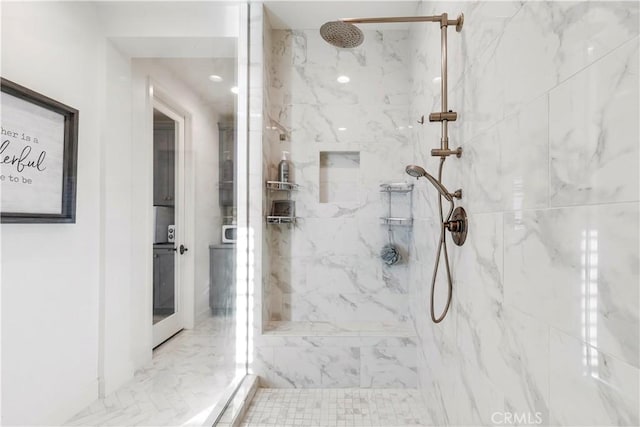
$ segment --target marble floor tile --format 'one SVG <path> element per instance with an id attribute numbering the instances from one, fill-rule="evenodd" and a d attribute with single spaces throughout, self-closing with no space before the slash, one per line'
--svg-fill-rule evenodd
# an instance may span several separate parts
<path id="1" fill-rule="evenodd" d="M 131 381 L 113 393 L 95 402 L 67 421 L 66 425 L 79 426 L 198 425 L 202 424 L 236 374 L 234 348 L 234 339 L 235 326 L 233 318 L 210 317 L 191 330 L 184 330 L 170 340 L 154 350 L 153 359 L 149 365 L 138 371 Z"/>

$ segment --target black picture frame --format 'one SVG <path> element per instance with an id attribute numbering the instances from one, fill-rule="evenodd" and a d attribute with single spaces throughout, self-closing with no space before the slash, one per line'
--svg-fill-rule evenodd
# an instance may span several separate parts
<path id="1" fill-rule="evenodd" d="M 1 92 L 64 116 L 64 123 L 62 173 L 60 209 L 60 213 L 18 212 L 5 212 L 0 203 L 0 223 L 76 223 L 77 162 L 78 135 L 79 119 L 79 111 L 73 108 L 4 78 L 0 78 L 0 86 Z M 0 162 L 4 162 L 5 156 L 0 154 Z M 6 135 L 1 135 L 4 141 Z"/>

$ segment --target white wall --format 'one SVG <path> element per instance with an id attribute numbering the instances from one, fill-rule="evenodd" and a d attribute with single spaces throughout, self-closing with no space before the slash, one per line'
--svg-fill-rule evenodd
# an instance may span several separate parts
<path id="1" fill-rule="evenodd" d="M 100 25 L 92 5 L 79 3 L 2 3 L 2 76 L 78 109 L 80 118 L 78 149 L 77 224 L 2 224 L 2 242 L 2 424 L 59 424 L 97 397 L 98 359 L 98 294 L 100 238 L 100 165 L 101 111 L 103 105 L 104 55 Z"/>
<path id="2" fill-rule="evenodd" d="M 133 284 L 131 271 L 134 266 L 131 261 L 132 249 L 133 212 L 131 202 L 131 182 L 134 177 L 132 156 L 122 154 L 131 151 L 131 119 L 132 118 L 130 60 L 107 41 L 105 45 L 106 53 L 106 77 L 104 111 L 102 124 L 101 171 L 100 193 L 103 219 L 100 230 L 102 243 L 100 294 L 100 348 L 99 371 L 101 379 L 101 395 L 109 394 L 132 376 L 134 368 L 130 354 L 131 350 L 130 341 L 125 338 L 132 322 L 129 309 Z"/>
<path id="3" fill-rule="evenodd" d="M 145 298 L 141 289 L 150 289 L 151 239 L 139 239 L 139 230 L 151 230 L 151 177 L 152 147 L 139 147 L 141 130 L 131 126 L 141 110 L 147 109 L 146 82 L 133 79 L 130 58 L 122 52 L 109 39 L 115 37 L 157 37 L 181 34 L 194 38 L 228 37 L 237 30 L 237 8 L 191 3 L 187 10 L 201 22 L 197 26 L 186 18 L 169 27 L 157 24 L 170 16 L 175 18 L 177 5 L 163 5 L 155 15 L 131 2 L 127 13 L 118 3 L 118 14 L 102 4 L 53 2 L 2 3 L 2 76 L 80 110 L 77 223 L 72 225 L 2 225 L 2 423 L 7 424 L 60 424 L 97 398 L 100 391 L 107 394 L 131 378 L 133 372 L 151 359 L 151 297 Z M 190 308 L 190 313 L 206 313 L 208 302 L 208 244 L 219 242 L 220 220 L 217 207 L 217 116 L 200 103 L 199 98 L 171 76 L 153 67 L 148 70 L 191 112 L 194 163 L 188 166 L 195 174 L 196 208 L 191 224 L 197 235 L 187 256 L 196 258 L 197 266 L 194 279 L 199 305 Z M 136 191 L 136 183 L 149 179 L 148 193 Z M 149 18 L 142 27 L 132 17 L 142 14 Z M 148 258 L 135 257 L 148 250 Z"/>
<path id="4" fill-rule="evenodd" d="M 125 1 L 121 2 L 104 1 L 97 4 L 105 25 L 105 30 L 108 35 L 116 37 L 152 38 L 163 37 L 171 40 L 177 38 L 191 37 L 195 38 L 228 37 L 238 37 L 239 31 L 238 6 L 234 5 L 215 4 L 216 2 L 181 1 L 155 2 Z"/>

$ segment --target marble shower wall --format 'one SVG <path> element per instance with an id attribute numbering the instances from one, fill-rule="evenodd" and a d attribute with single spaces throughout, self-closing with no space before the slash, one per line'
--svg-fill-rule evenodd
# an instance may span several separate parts
<path id="1" fill-rule="evenodd" d="M 408 310 L 406 280 L 408 266 L 382 269 L 375 246 L 382 245 L 383 228 L 377 223 L 382 207 L 378 189 L 379 182 L 401 178 L 402 165 L 388 165 L 380 160 L 386 146 L 391 154 L 394 144 L 403 144 L 407 159 L 411 157 L 409 138 L 401 123 L 408 115 L 407 88 L 407 33 L 369 34 L 373 41 L 357 53 L 340 52 L 321 43 L 317 31 L 273 31 L 267 18 L 252 26 L 252 43 L 264 46 L 264 55 L 252 58 L 252 63 L 261 62 L 261 68 L 252 71 L 263 79 L 262 98 L 251 96 L 264 109 L 261 115 L 262 140 L 251 140 L 251 157 L 262 160 L 259 188 L 251 184 L 253 207 L 262 208 L 260 215 L 251 217 L 255 242 L 261 242 L 261 280 L 253 281 L 254 313 L 249 360 L 249 371 L 260 376 L 262 385 L 268 387 L 313 387 L 415 388 L 417 384 L 416 341 L 412 328 L 403 322 Z M 391 95 L 378 102 L 380 111 L 391 111 L 386 122 L 360 115 L 357 98 L 378 98 L 364 89 L 365 83 L 377 88 L 376 82 L 365 82 L 367 64 L 372 64 L 372 75 L 381 78 L 400 69 L 394 60 L 382 65 L 383 50 L 397 49 L 391 43 L 399 37 L 405 39 L 402 57 L 405 65 L 401 82 L 405 87 L 404 104 Z M 285 198 L 286 194 L 264 192 L 264 181 L 274 179 L 282 150 L 291 151 L 293 162 L 292 179 L 304 186 L 293 195 L 302 221 L 294 227 L 265 224 L 264 219 L 273 198 Z M 320 151 L 349 153 L 328 156 L 321 164 L 336 169 L 320 174 Z M 322 180 L 334 186 L 333 192 L 324 192 L 322 196 L 335 201 L 320 204 L 320 184 Z M 352 85 L 337 86 L 338 73 L 350 75 Z M 399 244 L 407 251 L 408 239 L 406 233 L 394 235 Z M 291 131 L 290 139 L 280 141 L 281 127 Z M 344 116 L 346 130 L 333 129 Z M 349 178 L 353 186 L 334 188 Z M 293 120 L 292 116 L 301 114 L 310 116 Z M 354 160 L 354 152 L 360 152 L 359 162 Z M 309 94 L 317 94 L 321 100 L 311 99 Z M 307 82 L 306 74 L 317 76 Z M 343 111 L 336 117 L 334 109 Z"/>
<path id="2" fill-rule="evenodd" d="M 427 311 L 432 266 L 438 237 L 436 193 L 425 181 L 417 185 L 414 234 L 410 272 L 411 316 L 418 335 L 418 378 L 433 418 L 440 425 L 502 424 L 505 411 L 525 418 L 524 424 L 581 425 L 639 425 L 639 340 L 639 92 L 638 83 L 639 19 L 637 2 L 445 2 L 420 4 L 418 14 L 466 13 L 463 33 L 449 32 L 449 108 L 459 113 L 459 120 L 450 125 L 450 145 L 464 147 L 463 158 L 446 160 L 444 183 L 451 191 L 463 187 L 464 197 L 460 203 L 470 215 L 470 229 L 466 245 L 450 248 L 455 283 L 452 309 L 441 325 L 432 324 Z M 410 29 L 412 90 L 410 119 L 439 109 L 440 42 L 437 25 L 419 24 Z M 439 143 L 439 126 L 427 124 L 412 131 L 414 160 L 435 174 L 438 162 L 428 152 Z M 441 279 L 437 302 L 442 308 L 445 285 Z"/>
<path id="3" fill-rule="evenodd" d="M 387 215 L 387 196 L 379 193 L 379 183 L 405 181 L 404 167 L 412 158 L 409 113 L 409 55 L 408 30 L 366 31 L 366 42 L 355 50 L 341 50 L 326 44 L 315 30 L 273 30 L 265 37 L 267 96 L 266 179 L 275 180 L 282 150 L 291 152 L 292 180 L 302 187 L 292 194 L 300 220 L 295 226 L 266 225 L 266 249 L 270 257 L 269 275 L 265 274 L 265 321 L 402 322 L 408 320 L 408 263 L 385 267 L 379 256 L 380 249 L 388 240 L 387 230 L 378 219 Z M 409 217 L 411 195 L 393 195 L 393 215 Z M 401 227 L 392 234 L 407 261 L 410 229 Z M 273 121 L 290 131 L 290 141 L 280 142 L 277 131 L 272 131 Z M 264 194 L 269 200 L 288 197 L 284 192 Z M 336 81 L 339 75 L 350 76 L 350 82 L 343 84 Z M 321 152 L 333 152 L 321 162 Z"/>

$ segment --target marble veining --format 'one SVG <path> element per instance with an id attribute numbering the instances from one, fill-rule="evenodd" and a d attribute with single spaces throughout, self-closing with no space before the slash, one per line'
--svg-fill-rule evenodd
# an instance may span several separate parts
<path id="1" fill-rule="evenodd" d="M 265 291 L 268 308 L 262 312 L 269 316 L 263 321 L 323 322 L 407 322 L 408 290 L 409 233 L 405 230 L 394 230 L 391 237 L 403 253 L 406 262 L 392 267 L 384 266 L 378 253 L 390 237 L 378 218 L 387 215 L 387 198 L 379 192 L 379 183 L 406 179 L 402 166 L 410 160 L 410 135 L 408 77 L 408 32 L 403 30 L 366 31 L 366 42 L 355 50 L 337 49 L 325 43 L 316 30 L 294 30 L 267 30 L 269 43 L 265 57 L 267 105 L 271 115 L 291 131 L 291 142 L 283 143 L 266 138 L 269 154 L 268 163 L 278 164 L 281 149 L 291 151 L 292 178 L 301 186 L 301 190 L 292 195 L 300 221 L 293 228 L 267 227 L 265 243 L 270 259 Z M 321 153 L 358 152 L 358 163 L 350 166 L 348 175 L 342 171 L 342 165 L 321 165 Z M 410 195 L 393 201 L 397 209 L 405 209 L 410 217 Z M 341 74 L 351 78 L 346 84 L 336 81 Z M 321 197 L 321 184 L 331 189 L 328 193 Z"/>
<path id="2" fill-rule="evenodd" d="M 151 365 L 136 373 L 134 379 L 110 395 L 98 400 L 69 420 L 65 425 L 77 426 L 202 425 L 228 386 L 237 374 L 244 375 L 244 369 L 238 371 L 236 367 L 235 354 L 235 346 L 229 344 L 234 343 L 235 324 L 232 318 L 211 317 L 201 322 L 195 329 L 182 331 L 176 336 L 156 349 Z"/>
<path id="3" fill-rule="evenodd" d="M 612 52 L 550 92 L 549 130 L 550 156 L 550 203 L 555 206 L 594 203 L 619 202 L 637 200 L 640 191 L 638 171 L 640 167 L 638 141 L 640 137 L 638 126 L 629 126 L 640 114 L 638 103 L 639 82 L 638 61 L 639 41 L 637 37 Z"/>
<path id="4" fill-rule="evenodd" d="M 382 322 L 347 322 L 343 323 L 331 322 L 301 322 L 279 321 L 271 321 L 266 324 L 265 330 L 265 334 L 281 336 L 361 336 L 365 337 L 379 335 L 389 337 L 411 337 L 415 336 L 413 329 L 407 324 L 399 324 L 395 322 L 386 323 Z"/>
<path id="5" fill-rule="evenodd" d="M 417 333 L 419 387 L 433 419 L 440 425 L 496 425 L 493 414 L 507 412 L 540 419 L 542 425 L 637 425 L 639 413 L 638 403 L 639 263 L 638 110 L 638 60 L 639 6 L 637 2 L 510 2 L 421 3 L 418 14 L 455 13 L 459 7 L 466 15 L 463 32 L 449 37 L 450 107 L 460 115 L 450 126 L 450 146 L 463 146 L 463 158 L 447 160 L 449 171 L 444 180 L 450 188 L 464 188 L 462 204 L 471 218 L 468 240 L 464 247 L 451 249 L 455 302 L 443 324 L 433 325 L 425 314 L 437 240 L 436 197 L 427 186 L 416 185 L 414 234 L 408 244 L 415 263 L 409 264 L 410 319 Z M 410 118 L 438 109 L 439 58 L 428 54 L 439 49 L 429 27 L 410 28 L 412 92 Z M 437 131 L 426 126 L 411 130 L 414 161 L 435 172 L 438 164 L 428 153 L 437 143 Z M 441 304 L 443 295 L 436 295 L 436 304 Z"/>
<path id="6" fill-rule="evenodd" d="M 637 286 L 639 250 L 638 246 L 639 236 L 638 223 L 640 219 L 637 203 L 581 207 L 524 213 L 519 221 L 510 215 L 506 216 L 505 233 L 505 280 L 514 284 L 506 292 L 506 302 L 522 311 L 546 320 L 554 327 L 580 337 L 594 346 L 635 366 L 640 368 L 640 352 L 637 337 L 640 332 L 640 294 Z M 627 224 L 624 228 L 616 227 L 621 222 Z M 519 259 L 527 259 L 531 262 L 524 264 Z"/>
<path id="7" fill-rule="evenodd" d="M 376 191 L 380 182 L 406 180 L 404 165 L 418 163 L 435 174 L 438 161 L 428 152 L 439 144 L 439 126 L 417 124 L 418 118 L 439 109 L 440 46 L 437 28 L 426 24 L 412 24 L 407 31 L 365 31 L 366 43 L 352 51 L 329 47 L 314 30 L 265 30 L 265 111 L 292 131 L 292 140 L 282 143 L 269 134 L 264 141 L 265 180 L 284 149 L 292 151 L 293 175 L 304 190 L 293 195 L 302 221 L 292 228 L 265 228 L 263 252 L 269 253 L 256 336 L 252 367 L 270 387 L 295 388 L 322 387 L 418 387 L 426 422 L 436 425 L 496 425 L 495 414 L 518 414 L 546 425 L 638 425 L 638 410 L 640 308 L 638 302 L 640 219 L 638 96 L 639 3 L 635 2 L 420 2 L 415 14 L 466 13 L 463 32 L 449 32 L 449 106 L 460 115 L 450 126 L 450 146 L 463 146 L 462 159 L 448 158 L 444 179 L 449 189 L 464 188 L 461 203 L 471 217 L 467 244 L 450 249 L 454 280 L 454 302 L 444 323 L 433 325 L 428 317 L 429 289 L 439 229 L 435 191 L 419 180 L 410 199 L 397 199 L 397 209 L 413 207 L 414 224 L 410 232 L 396 231 L 393 236 L 407 262 L 387 269 L 377 258 L 377 250 L 389 238 L 376 219 L 384 214 L 386 200 Z M 360 152 L 358 174 L 342 187 L 336 184 L 336 203 L 320 203 L 320 151 Z M 270 417 L 265 410 L 246 423 L 283 423 L 288 418 Z M 436 307 L 443 306 L 444 282 L 439 277 Z M 346 86 L 335 81 L 343 73 L 352 79 Z"/>

